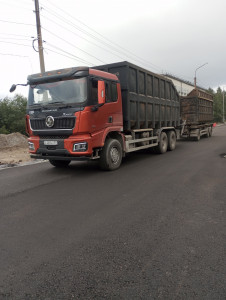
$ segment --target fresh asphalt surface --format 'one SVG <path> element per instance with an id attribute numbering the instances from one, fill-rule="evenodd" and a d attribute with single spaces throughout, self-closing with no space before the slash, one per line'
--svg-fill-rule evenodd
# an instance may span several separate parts
<path id="1" fill-rule="evenodd" d="M 216 127 L 212 138 L 202 138 L 200 142 L 188 141 L 179 141 L 176 150 L 162 155 L 157 155 L 146 152 L 130 154 L 124 161 L 120 169 L 114 172 L 104 172 L 99 170 L 96 163 L 73 162 L 67 169 L 57 169 L 46 163 L 0 170 L 0 299 L 170 299 L 226 299 L 226 216 L 226 157 L 226 126 Z"/>

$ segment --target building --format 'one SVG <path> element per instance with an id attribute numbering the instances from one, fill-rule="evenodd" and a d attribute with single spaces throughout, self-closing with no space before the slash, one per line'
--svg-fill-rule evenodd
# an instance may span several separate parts
<path id="1" fill-rule="evenodd" d="M 180 78 L 167 73 L 165 74 L 161 74 L 165 77 L 169 79 L 171 79 L 175 86 L 180 96 L 187 96 L 194 88 L 194 84 L 188 81 L 186 81 Z M 204 90 L 207 90 L 201 87 L 197 86 L 198 89 L 206 91 Z"/>

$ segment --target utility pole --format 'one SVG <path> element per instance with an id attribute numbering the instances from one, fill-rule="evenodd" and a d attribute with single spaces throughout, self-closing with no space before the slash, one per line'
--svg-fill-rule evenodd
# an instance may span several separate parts
<path id="1" fill-rule="evenodd" d="M 39 6 L 39 0 L 33 0 L 35 1 L 35 5 L 36 23 L 37 31 L 38 47 L 39 51 L 40 67 L 41 73 L 44 73 L 45 71 L 44 57 L 43 50 L 43 45 L 41 29 L 40 19 Z"/>
<path id="2" fill-rule="evenodd" d="M 223 116 L 222 120 L 223 118 L 223 124 L 225 122 L 224 113 L 224 86 L 223 88 Z"/>

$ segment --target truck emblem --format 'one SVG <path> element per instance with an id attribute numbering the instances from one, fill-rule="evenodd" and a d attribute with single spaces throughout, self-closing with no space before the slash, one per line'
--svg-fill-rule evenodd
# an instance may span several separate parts
<path id="1" fill-rule="evenodd" d="M 45 121 L 46 125 L 46 126 L 50 128 L 54 126 L 54 118 L 51 116 L 47 116 Z"/>

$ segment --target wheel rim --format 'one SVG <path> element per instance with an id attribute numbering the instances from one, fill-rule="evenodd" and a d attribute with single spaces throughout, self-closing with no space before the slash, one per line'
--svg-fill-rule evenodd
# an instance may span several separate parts
<path id="1" fill-rule="evenodd" d="M 112 147 L 110 151 L 110 157 L 111 161 L 113 164 L 117 164 L 119 162 L 120 156 L 119 152 L 117 147 Z"/>
<path id="2" fill-rule="evenodd" d="M 167 138 L 168 137 L 164 136 L 162 138 L 162 147 L 164 151 L 167 149 Z"/>
<path id="3" fill-rule="evenodd" d="M 175 133 L 172 133 L 171 138 L 171 147 L 175 147 L 176 141 L 176 137 Z"/>

